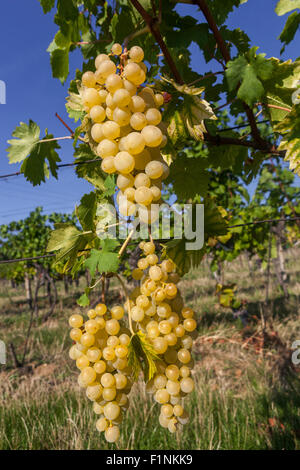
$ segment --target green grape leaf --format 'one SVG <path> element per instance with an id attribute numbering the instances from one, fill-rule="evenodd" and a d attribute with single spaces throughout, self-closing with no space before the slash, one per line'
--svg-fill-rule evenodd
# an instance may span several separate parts
<path id="1" fill-rule="evenodd" d="M 80 85 L 80 81 L 76 80 L 75 82 L 77 89 L 77 93 L 70 91 L 66 101 L 66 109 L 70 118 L 75 120 L 73 121 L 77 122 L 79 120 L 83 120 L 83 119 L 86 114 L 86 113 L 83 107 L 82 100 L 82 89 Z"/>
<path id="2" fill-rule="evenodd" d="M 288 17 L 288 18 L 285 24 L 284 28 L 279 37 L 280 41 L 284 44 L 280 52 L 281 53 L 283 53 L 285 49 L 286 44 L 287 45 L 293 40 L 298 29 L 300 24 L 300 13 L 294 12 Z"/>
<path id="3" fill-rule="evenodd" d="M 88 296 L 85 292 L 84 295 L 83 293 L 77 301 L 77 304 L 82 307 L 87 307 L 90 303 L 90 301 Z"/>
<path id="4" fill-rule="evenodd" d="M 212 199 L 208 198 L 204 200 L 204 230 L 206 238 L 218 236 L 227 234 L 227 228 L 228 222 L 221 216 L 221 211 Z"/>
<path id="5" fill-rule="evenodd" d="M 60 261 L 67 258 L 68 260 L 68 268 L 71 268 L 73 264 L 74 264 L 79 253 L 86 248 L 90 241 L 92 240 L 93 236 L 89 234 L 85 234 L 77 229 L 75 225 L 64 223 L 59 224 L 55 224 L 55 229 L 51 232 L 49 241 L 47 247 L 47 252 L 58 251 L 56 258 L 56 262 Z"/>
<path id="6" fill-rule="evenodd" d="M 80 205 L 75 207 L 75 212 L 82 227 L 86 231 L 90 230 L 95 231 L 95 225 L 94 221 L 96 213 L 97 205 L 97 197 L 95 192 L 90 193 L 85 195 L 81 198 Z"/>
<path id="7" fill-rule="evenodd" d="M 39 0 L 43 9 L 43 11 L 45 14 L 51 11 L 51 10 L 55 5 L 55 0 Z"/>
<path id="8" fill-rule="evenodd" d="M 251 106 L 262 98 L 265 90 L 262 81 L 272 78 L 273 66 L 272 61 L 265 59 L 265 54 L 256 54 L 257 47 L 252 47 L 246 54 L 238 56 L 237 58 L 228 62 L 225 74 L 229 90 L 234 91 L 239 86 L 237 93 L 238 97 L 250 106 Z"/>
<path id="9" fill-rule="evenodd" d="M 76 149 L 74 154 L 75 162 L 80 163 L 76 167 L 76 173 L 79 178 L 83 178 L 95 186 L 98 190 L 104 191 L 107 189 L 104 184 L 105 178 L 104 174 L 101 169 L 101 165 L 99 157 L 93 152 L 88 144 L 80 144 Z M 94 159 L 96 163 L 91 163 Z M 84 164 L 88 161 L 89 163 Z"/>
<path id="10" fill-rule="evenodd" d="M 118 253 L 111 252 L 120 244 L 115 240 L 105 239 L 100 242 L 101 246 L 101 250 L 92 249 L 89 257 L 85 260 L 85 265 L 89 270 L 93 278 L 98 270 L 100 274 L 101 273 L 113 272 L 117 272 L 120 263 Z"/>
<path id="11" fill-rule="evenodd" d="M 159 356 L 155 352 L 153 347 L 147 340 L 146 335 L 141 331 L 139 331 L 131 337 L 130 343 L 128 347 L 128 363 L 132 370 L 134 381 L 138 378 L 139 372 L 143 370 L 145 381 L 150 381 L 154 376 L 157 371 L 157 368 L 155 362 L 160 360 Z"/>
<path id="12" fill-rule="evenodd" d="M 29 125 L 21 121 L 20 126 L 16 127 L 12 134 L 12 136 L 16 138 L 7 141 L 10 145 L 7 150 L 8 153 L 9 163 L 15 163 L 23 161 L 31 152 L 35 146 L 39 142 L 40 136 L 40 129 L 38 125 L 33 121 L 29 119 Z"/>
<path id="13" fill-rule="evenodd" d="M 286 150 L 285 160 L 289 162 L 290 169 L 300 176 L 300 106 L 296 104 L 293 108 L 291 112 L 287 114 L 284 120 L 279 123 L 275 126 L 275 130 L 284 134 L 283 138 L 278 148 L 280 150 Z"/>
<path id="14" fill-rule="evenodd" d="M 175 239 L 168 242 L 162 245 L 163 249 L 162 253 L 162 257 L 171 259 L 176 266 L 178 274 L 182 276 L 186 273 L 192 268 L 198 267 L 207 249 L 204 247 L 199 250 L 186 250 L 186 243 L 190 242 L 183 237 L 182 239 Z"/>
<path id="15" fill-rule="evenodd" d="M 275 11 L 279 17 L 289 12 L 298 8 L 300 8 L 300 0 L 279 0 L 276 6 Z"/>
<path id="16" fill-rule="evenodd" d="M 190 198 L 193 198 L 197 195 L 204 196 L 207 192 L 209 180 L 209 173 L 204 169 L 199 158 L 189 158 L 183 154 L 179 154 L 170 167 L 170 173 L 167 180 L 167 183 L 171 183 L 175 192 L 179 199 L 186 200 Z"/>
<path id="17" fill-rule="evenodd" d="M 68 76 L 69 72 L 69 48 L 67 48 L 61 49 L 59 48 L 50 53 L 50 61 L 52 69 L 52 74 L 54 78 L 58 78 L 63 84 L 65 82 Z"/>

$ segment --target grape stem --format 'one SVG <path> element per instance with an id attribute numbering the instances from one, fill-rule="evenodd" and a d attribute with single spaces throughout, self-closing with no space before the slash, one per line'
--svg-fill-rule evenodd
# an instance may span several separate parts
<path id="1" fill-rule="evenodd" d="M 131 314 L 131 307 L 130 303 L 129 294 L 126 286 L 124 281 L 120 275 L 116 273 L 115 272 L 115 276 L 119 281 L 124 291 L 125 297 L 126 297 L 126 301 L 128 308 L 128 312 L 129 328 L 132 335 L 136 334 L 135 333 L 133 329 Z"/>
<path id="2" fill-rule="evenodd" d="M 134 229 L 133 229 L 129 232 L 128 236 L 121 247 L 119 251 L 119 257 L 121 257 L 127 246 L 130 240 L 131 239 L 134 232 Z"/>

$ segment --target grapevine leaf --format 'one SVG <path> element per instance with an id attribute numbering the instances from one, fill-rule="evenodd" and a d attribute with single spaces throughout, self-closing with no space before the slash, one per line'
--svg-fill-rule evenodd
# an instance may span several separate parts
<path id="1" fill-rule="evenodd" d="M 294 12 L 288 17 L 288 18 L 285 25 L 283 30 L 280 35 L 278 39 L 283 43 L 283 46 L 280 52 L 281 53 L 283 53 L 285 49 L 286 44 L 287 45 L 293 40 L 296 33 L 299 27 L 300 23 L 300 13 Z"/>
<path id="2" fill-rule="evenodd" d="M 140 371 L 143 371 L 144 375 L 146 381 L 150 381 L 156 373 L 157 369 L 155 361 L 160 360 L 159 356 L 155 352 L 153 346 L 147 341 L 146 336 L 142 331 L 139 331 L 132 336 L 128 349 L 129 349 L 129 354 L 128 359 L 129 365 L 132 369 L 134 379 L 137 379 Z"/>
<path id="3" fill-rule="evenodd" d="M 90 303 L 90 301 L 88 296 L 85 292 L 84 295 L 83 293 L 77 301 L 77 304 L 82 307 L 87 307 Z"/>
<path id="4" fill-rule="evenodd" d="M 278 148 L 281 150 L 286 150 L 285 160 L 289 161 L 290 169 L 300 176 L 300 106 L 296 105 L 283 121 L 279 123 L 275 126 L 275 130 L 284 133 L 284 136 Z"/>
<path id="5" fill-rule="evenodd" d="M 68 258 L 68 266 L 69 268 L 75 263 L 78 253 L 86 248 L 87 245 L 92 238 L 91 236 L 79 231 L 74 225 L 67 224 L 63 223 L 64 224 L 55 224 L 55 229 L 51 233 L 47 248 L 47 252 L 58 251 L 56 258 L 56 262 L 60 261 L 63 259 Z"/>
<path id="6" fill-rule="evenodd" d="M 43 9 L 43 11 L 45 14 L 51 11 L 51 10 L 55 5 L 55 0 L 39 0 Z"/>
<path id="7" fill-rule="evenodd" d="M 12 135 L 16 139 L 7 140 L 10 145 L 7 150 L 8 153 L 9 163 L 15 163 L 23 161 L 31 152 L 35 146 L 39 142 L 40 134 L 40 129 L 38 125 L 33 121 L 29 119 L 29 124 L 22 122 L 20 124 L 13 132 Z"/>
<path id="8" fill-rule="evenodd" d="M 85 265 L 89 270 L 93 278 L 97 270 L 101 273 L 106 272 L 117 272 L 119 265 L 119 258 L 118 254 L 111 251 L 113 249 L 119 244 L 116 240 L 105 239 L 107 240 L 101 240 L 101 250 L 92 249 L 89 257 L 85 260 Z"/>
<path id="9" fill-rule="evenodd" d="M 300 0 L 279 0 L 276 6 L 275 11 L 279 17 L 280 16 L 281 16 L 300 7 Z"/>
<path id="10" fill-rule="evenodd" d="M 204 202 L 204 227 L 205 237 L 225 235 L 227 234 L 227 223 L 222 216 L 220 211 L 217 206 L 212 199 L 207 198 Z"/>
<path id="11" fill-rule="evenodd" d="M 199 250 L 186 250 L 186 243 L 190 242 L 184 238 L 181 239 L 175 239 L 170 241 L 163 245 L 163 250 L 162 255 L 172 260 L 176 266 L 178 272 L 181 276 L 188 272 L 191 268 L 199 266 L 200 263 L 205 253 L 206 249 L 204 247 Z"/>
<path id="12" fill-rule="evenodd" d="M 83 178 L 92 184 L 98 189 L 103 191 L 107 190 L 104 184 L 104 175 L 101 169 L 99 157 L 95 155 L 91 149 L 88 144 L 82 144 L 77 147 L 75 151 L 74 156 L 78 165 L 76 165 L 76 173 L 79 178 Z M 92 160 L 96 160 L 95 163 L 89 163 L 83 164 L 86 162 L 91 162 Z"/>
<path id="13" fill-rule="evenodd" d="M 68 113 L 70 118 L 75 120 L 73 121 L 77 122 L 80 118 L 81 121 L 83 119 L 86 113 L 85 113 L 82 102 L 82 90 L 80 86 L 79 85 L 79 81 L 76 81 L 77 89 L 78 89 L 77 93 L 73 92 L 69 92 L 69 94 L 67 98 L 66 107 Z"/>
<path id="14" fill-rule="evenodd" d="M 80 205 L 76 207 L 75 212 L 79 220 L 81 225 L 84 230 L 95 230 L 95 226 L 94 221 L 96 213 L 97 205 L 97 197 L 95 191 L 85 195 L 81 198 Z"/>
<path id="15" fill-rule="evenodd" d="M 273 66 L 272 61 L 265 59 L 265 54 L 256 54 L 257 47 L 254 47 L 245 54 L 239 56 L 235 59 L 228 62 L 225 74 L 229 90 L 234 91 L 239 84 L 237 96 L 250 106 L 262 98 L 264 94 L 264 87 L 262 81 L 272 78 Z"/>
<path id="16" fill-rule="evenodd" d="M 170 167 L 170 174 L 167 181 L 171 183 L 178 198 L 184 200 L 195 197 L 197 195 L 204 196 L 207 192 L 209 180 L 209 173 L 203 169 L 198 158 L 189 158 L 183 154 L 179 154 Z M 184 179 L 182 176 L 184 173 Z"/>
<path id="17" fill-rule="evenodd" d="M 21 170 L 28 181 L 30 181 L 34 186 L 41 184 L 42 181 L 45 182 L 45 177 L 49 178 L 49 170 L 54 177 L 57 178 L 57 162 L 60 162 L 61 160 L 56 151 L 56 150 L 61 148 L 57 143 L 58 142 L 55 140 L 43 143 L 38 143 L 33 149 L 28 157 L 24 161 L 21 167 Z M 47 133 L 47 129 L 44 139 L 52 139 L 53 135 Z M 45 163 L 47 159 L 49 166 Z"/>

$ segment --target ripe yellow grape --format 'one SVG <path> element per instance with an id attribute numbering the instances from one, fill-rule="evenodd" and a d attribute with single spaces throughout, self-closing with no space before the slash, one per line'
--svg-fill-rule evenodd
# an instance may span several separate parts
<path id="1" fill-rule="evenodd" d="M 150 189 L 152 193 L 154 203 L 155 202 L 156 202 L 160 200 L 161 198 L 161 190 L 156 186 L 151 186 Z"/>
<path id="2" fill-rule="evenodd" d="M 87 87 L 91 88 L 95 87 L 96 83 L 96 79 L 94 73 L 90 71 L 86 71 L 82 76 L 81 80 L 83 85 Z"/>
<path id="3" fill-rule="evenodd" d="M 113 95 L 113 103 L 117 106 L 123 108 L 121 107 L 125 107 L 129 105 L 131 101 L 131 96 L 129 92 L 129 91 L 124 88 L 120 88 L 122 89 L 118 89 Z"/>
<path id="4" fill-rule="evenodd" d="M 96 305 L 95 310 L 97 315 L 101 316 L 105 315 L 106 311 L 107 313 L 107 308 L 105 304 L 101 303 L 100 303 Z"/>
<path id="5" fill-rule="evenodd" d="M 100 349 L 96 347 L 91 347 L 93 348 L 89 348 L 86 353 L 86 356 L 90 361 L 95 363 L 101 359 L 102 353 Z"/>
<path id="6" fill-rule="evenodd" d="M 184 320 L 183 324 L 186 331 L 190 332 L 194 331 L 197 327 L 197 322 L 192 318 L 188 318 Z"/>
<path id="7" fill-rule="evenodd" d="M 101 53 L 101 54 L 98 55 L 95 60 L 95 64 L 96 70 L 104 60 L 108 60 L 109 58 L 110 57 L 106 54 Z"/>
<path id="8" fill-rule="evenodd" d="M 128 346 L 130 342 L 130 338 L 127 334 L 123 333 L 124 334 L 121 334 L 119 338 L 120 342 L 120 344 L 122 344 L 126 346 Z"/>
<path id="9" fill-rule="evenodd" d="M 108 156 L 110 157 L 106 157 L 101 163 L 101 168 L 105 173 L 112 174 L 116 172 L 117 171 L 114 162 L 114 158 L 116 157 Z"/>
<path id="10" fill-rule="evenodd" d="M 82 345 L 88 348 L 94 344 L 95 340 L 95 336 L 93 334 L 89 333 L 85 333 L 81 335 L 80 341 Z"/>
<path id="11" fill-rule="evenodd" d="M 159 266 L 151 266 L 149 270 L 149 276 L 151 279 L 155 281 L 159 281 L 162 277 L 162 271 Z"/>
<path id="12" fill-rule="evenodd" d="M 142 129 L 141 134 L 143 137 L 146 145 L 150 147 L 156 147 L 160 145 L 162 141 L 162 134 L 161 130 L 157 127 L 152 125 L 147 125 Z"/>
<path id="13" fill-rule="evenodd" d="M 154 299 L 155 297 L 156 302 L 163 302 L 161 301 L 165 300 L 166 295 L 163 288 L 158 288 L 154 294 Z"/>
<path id="14" fill-rule="evenodd" d="M 138 63 L 142 61 L 144 58 L 144 52 L 142 48 L 138 46 L 134 46 L 130 49 L 129 54 L 129 56 L 133 61 Z"/>
<path id="15" fill-rule="evenodd" d="M 98 403 L 99 402 L 94 402 L 93 405 L 93 409 L 94 413 L 98 415 L 102 415 L 103 413 L 103 406 Z M 97 428 L 97 423 L 96 426 Z"/>
<path id="16" fill-rule="evenodd" d="M 165 334 L 165 338 L 169 346 L 173 346 L 177 344 L 177 335 L 176 337 L 175 333 L 172 332 L 170 333 L 166 335 Z"/>
<path id="17" fill-rule="evenodd" d="M 164 98 L 163 95 L 162 95 L 158 93 L 159 94 L 155 94 L 154 99 L 156 106 L 159 107 L 163 106 L 164 102 Z"/>
<path id="18" fill-rule="evenodd" d="M 189 363 L 191 359 L 191 355 L 189 351 L 185 349 L 180 349 L 177 354 L 178 358 L 178 359 L 181 363 L 185 364 Z"/>
<path id="19" fill-rule="evenodd" d="M 164 354 L 166 351 L 168 347 L 168 343 L 167 342 L 164 338 L 160 337 L 158 337 L 153 340 L 153 347 L 156 353 L 159 354 Z"/>
<path id="20" fill-rule="evenodd" d="M 76 365 L 78 369 L 84 369 L 84 368 L 89 366 L 90 364 L 90 362 L 87 356 L 83 355 L 81 355 L 76 361 Z"/>
<path id="21" fill-rule="evenodd" d="M 132 97 L 134 97 L 136 95 L 137 89 L 136 85 L 135 85 L 131 82 L 128 80 L 123 78 L 123 85 L 125 89 L 129 92 Z"/>
<path id="22" fill-rule="evenodd" d="M 121 390 L 125 388 L 127 384 L 127 379 L 126 375 L 125 375 L 121 373 L 118 373 L 116 374 L 115 375 L 116 389 L 119 390 Z"/>
<path id="23" fill-rule="evenodd" d="M 107 121 L 102 124 L 102 131 L 104 136 L 108 139 L 112 140 L 117 139 L 120 135 L 120 125 L 113 121 Z"/>
<path id="24" fill-rule="evenodd" d="M 155 108 L 150 108 L 146 111 L 145 116 L 148 124 L 156 126 L 157 125 L 161 122 L 162 117 L 160 111 Z"/>
<path id="25" fill-rule="evenodd" d="M 180 382 L 180 387 L 182 391 L 182 392 L 187 393 L 191 393 L 194 389 L 195 386 L 194 383 L 193 379 L 190 377 L 185 377 L 187 378 L 182 378 L 182 380 Z"/>
<path id="26" fill-rule="evenodd" d="M 141 186 L 137 188 L 135 192 L 135 201 L 139 204 L 141 204 L 147 206 L 151 204 L 153 196 L 151 191 L 148 187 L 144 186 Z"/>
<path id="27" fill-rule="evenodd" d="M 128 201 L 132 201 L 131 202 L 135 200 L 135 189 L 131 187 L 130 188 L 126 188 L 124 192 L 124 195 Z"/>
<path id="28" fill-rule="evenodd" d="M 81 315 L 77 314 L 73 314 L 69 319 L 69 325 L 73 328 L 80 328 L 83 324 L 83 317 Z"/>
<path id="29" fill-rule="evenodd" d="M 162 404 L 161 410 L 161 414 L 166 417 L 169 418 L 173 415 L 173 406 L 169 404 L 164 404 L 163 406 Z"/>
<path id="30" fill-rule="evenodd" d="M 105 109 L 100 105 L 94 105 L 90 110 L 90 116 L 92 120 L 96 123 L 100 123 L 104 121 L 106 114 Z M 96 140 L 95 138 L 94 140 Z"/>
<path id="31" fill-rule="evenodd" d="M 96 76 L 97 81 L 99 80 L 97 79 L 106 80 L 110 74 L 115 74 L 116 70 L 116 66 L 112 60 L 107 59 L 102 61 L 101 61 L 99 66 L 98 66 L 95 74 Z"/>
<path id="32" fill-rule="evenodd" d="M 96 372 L 92 367 L 88 366 L 88 367 L 83 368 L 79 376 L 80 378 L 81 383 L 86 387 L 90 385 L 95 381 L 96 377 Z"/>
<path id="33" fill-rule="evenodd" d="M 122 47 L 119 43 L 115 43 L 112 47 L 113 48 L 111 50 L 113 54 L 118 56 L 122 54 Z"/>
<path id="34" fill-rule="evenodd" d="M 126 357 L 128 354 L 128 348 L 124 345 L 119 345 L 115 348 L 115 352 L 117 357 L 122 359 Z"/>
<path id="35" fill-rule="evenodd" d="M 107 90 L 103 89 L 100 89 L 98 92 L 98 94 L 100 98 L 100 100 L 102 104 L 106 102 L 106 99 L 108 94 Z"/>
<path id="36" fill-rule="evenodd" d="M 159 422 L 162 427 L 167 428 L 168 428 L 168 423 L 169 425 L 170 418 L 167 417 L 162 414 L 160 414 L 159 418 Z"/>
<path id="37" fill-rule="evenodd" d="M 117 153 L 117 154 L 114 158 L 114 163 L 115 167 L 119 172 L 123 174 L 127 174 L 131 173 L 134 167 L 135 163 L 134 157 L 129 153 L 125 151 L 124 151 Z"/>
<path id="38" fill-rule="evenodd" d="M 136 112 L 132 114 L 130 118 L 130 124 L 133 129 L 137 131 L 139 131 L 143 129 L 147 124 L 147 120 L 145 114 L 141 112 Z"/>
<path id="39" fill-rule="evenodd" d="M 113 387 L 115 384 L 115 379 L 114 375 L 113 375 L 109 373 L 104 373 L 102 377 L 101 378 L 101 385 L 106 388 L 111 387 Z"/>
<path id="40" fill-rule="evenodd" d="M 159 326 L 158 327 L 161 334 L 166 335 L 170 333 L 172 329 L 172 327 L 170 323 L 166 320 L 163 320 L 159 322 Z"/>
<path id="41" fill-rule="evenodd" d="M 116 107 L 113 111 L 112 116 L 114 121 L 120 126 L 125 126 L 129 124 L 131 118 L 131 114 L 129 110 L 127 109 Z"/>
<path id="42" fill-rule="evenodd" d="M 113 319 L 119 320 L 123 318 L 125 312 L 122 306 L 114 306 L 113 308 L 112 306 L 111 313 Z"/>
<path id="43" fill-rule="evenodd" d="M 116 388 L 114 387 L 105 387 L 102 392 L 103 399 L 107 401 L 113 401 L 115 399 L 116 395 Z"/>
<path id="44" fill-rule="evenodd" d="M 136 299 L 136 305 L 141 308 L 143 309 L 147 308 L 150 304 L 150 301 L 148 297 L 144 295 L 139 295 Z"/>
<path id="45" fill-rule="evenodd" d="M 106 369 L 106 365 L 105 361 L 101 360 L 97 362 L 96 362 L 93 367 L 97 374 L 99 374 L 99 375 L 104 373 Z"/>
<path id="46" fill-rule="evenodd" d="M 102 352 L 103 358 L 107 361 L 113 361 L 115 358 L 116 357 L 115 352 L 113 347 L 105 347 Z"/>
<path id="47" fill-rule="evenodd" d="M 149 188 L 151 183 L 150 180 L 150 178 L 144 173 L 138 173 L 135 178 L 134 181 L 134 186 L 137 188 L 144 186 Z"/>
<path id="48" fill-rule="evenodd" d="M 161 265 L 162 269 L 168 273 L 171 273 L 174 269 L 174 263 L 170 260 L 164 260 Z"/>
<path id="49" fill-rule="evenodd" d="M 156 254 L 149 254 L 151 255 L 147 255 L 147 258 L 149 265 L 156 265 L 158 261 L 158 258 Z"/>
<path id="50" fill-rule="evenodd" d="M 133 320 L 137 322 L 141 322 L 144 318 L 144 312 L 142 308 L 136 306 L 132 308 L 131 312 L 131 316 Z"/>
<path id="51" fill-rule="evenodd" d="M 109 336 L 107 340 L 107 346 L 116 347 L 119 343 L 119 339 L 118 337 L 113 335 L 114 336 Z"/>
<path id="52" fill-rule="evenodd" d="M 86 395 L 91 401 L 95 401 L 101 397 L 103 388 L 102 387 L 98 382 L 95 382 L 93 383 L 87 387 L 86 391 Z"/>
<path id="53" fill-rule="evenodd" d="M 114 425 L 109 427 L 105 430 L 105 438 L 108 442 L 113 443 L 117 441 L 119 439 L 120 435 L 120 431 L 118 426 Z"/>
<path id="54" fill-rule="evenodd" d="M 177 422 L 176 418 L 171 418 L 168 424 L 168 428 L 169 432 L 174 433 L 176 432 L 177 428 Z"/>
<path id="55" fill-rule="evenodd" d="M 94 309 L 90 309 L 87 313 L 87 314 L 90 319 L 94 319 L 97 315 L 96 311 Z"/>
<path id="56" fill-rule="evenodd" d="M 85 322 L 85 329 L 87 333 L 95 334 L 98 330 L 99 328 L 97 322 L 93 319 L 91 319 Z"/>
<path id="57" fill-rule="evenodd" d="M 193 338 L 192 340 L 191 336 L 184 335 L 181 339 L 181 344 L 184 349 L 190 349 L 193 345 Z"/>
<path id="58" fill-rule="evenodd" d="M 108 93 L 106 97 L 105 103 L 106 101 L 106 106 L 112 110 L 114 110 L 116 106 L 113 100 L 113 95 L 110 93 Z"/>
<path id="59" fill-rule="evenodd" d="M 105 84 L 105 85 L 107 89 L 110 93 L 115 93 L 117 90 L 122 88 L 123 86 L 123 81 L 119 74 L 110 74 L 107 78 Z"/>
<path id="60" fill-rule="evenodd" d="M 140 96 L 134 95 L 133 97 L 132 95 L 131 101 L 129 105 L 129 107 L 132 112 L 132 113 L 136 113 L 141 112 L 141 113 L 145 110 L 146 104 L 144 99 Z"/>
<path id="61" fill-rule="evenodd" d="M 126 188 L 131 187 L 133 186 L 134 180 L 133 176 L 130 174 L 121 174 L 119 175 L 118 176 L 117 181 L 116 183 L 118 188 L 122 190 L 125 190 Z"/>
<path id="62" fill-rule="evenodd" d="M 145 141 L 141 133 L 137 132 L 132 132 L 127 135 L 125 142 L 125 145 L 126 149 L 130 154 L 135 155 L 140 154 L 144 149 L 145 145 Z"/>
<path id="63" fill-rule="evenodd" d="M 111 420 L 115 420 L 119 415 L 121 410 L 120 411 L 120 407 L 117 403 L 111 402 L 113 403 L 107 403 L 104 407 L 103 409 L 105 418 L 106 418 L 111 421 Z"/>
<path id="64" fill-rule="evenodd" d="M 157 161 L 152 161 L 148 163 L 145 168 L 145 173 L 152 179 L 157 179 L 161 177 L 163 173 L 163 166 L 161 162 Z"/>
<path id="65" fill-rule="evenodd" d="M 175 395 L 175 396 L 179 394 L 180 393 L 181 385 L 178 381 L 168 380 L 166 385 L 166 389 L 170 395 Z M 186 380 L 185 378 L 184 380 Z"/>
<path id="66" fill-rule="evenodd" d="M 99 95 L 96 89 L 92 88 L 87 88 L 83 93 L 83 104 L 88 107 L 91 108 L 96 105 L 100 105 L 101 104 L 101 100 Z"/>
<path id="67" fill-rule="evenodd" d="M 167 390 L 165 389 L 160 389 L 158 390 L 157 390 L 154 396 L 155 401 L 156 401 L 161 404 L 166 404 L 169 400 L 170 396 Z"/>
<path id="68" fill-rule="evenodd" d="M 82 336 L 82 332 L 81 330 L 77 328 L 73 328 L 70 332 L 70 338 L 74 341 L 80 341 L 80 340 Z"/>
<path id="69" fill-rule="evenodd" d="M 111 335 L 116 335 L 119 333 L 120 329 L 120 325 L 117 319 L 111 319 L 107 321 L 106 324 L 105 328 L 108 334 Z"/>
<path id="70" fill-rule="evenodd" d="M 101 158 L 105 158 L 111 156 L 115 156 L 118 152 L 118 144 L 113 140 L 108 139 L 104 139 L 98 144 L 97 149 L 97 153 Z"/>

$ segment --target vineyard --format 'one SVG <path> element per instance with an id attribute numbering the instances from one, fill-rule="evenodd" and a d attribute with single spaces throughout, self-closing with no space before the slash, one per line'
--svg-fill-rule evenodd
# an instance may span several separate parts
<path id="1" fill-rule="evenodd" d="M 99 1 L 95 0 L 39 0 L 41 15 L 50 15 L 57 31 L 48 48 L 53 79 L 62 83 L 66 93 L 65 110 L 52 110 L 63 134 L 57 136 L 30 119 L 17 125 L 9 137 L 6 158 L 16 171 L 0 173 L 0 185 L 25 179 L 36 192 L 54 180 L 61 181 L 62 198 L 71 198 L 75 187 L 68 186 L 65 172 L 72 172 L 88 189 L 70 211 L 45 211 L 37 197 L 30 213 L 0 225 L 0 449 L 218 450 L 300 450 L 299 376 L 300 368 L 300 274 L 299 270 L 300 200 L 300 60 L 266 57 L 239 26 L 229 27 L 231 14 L 249 7 L 247 0 L 164 2 L 160 0 Z M 272 14 L 286 20 L 279 38 L 282 56 L 296 40 L 300 17 L 299 1 L 279 0 Z M 67 145 L 74 158 L 71 162 L 63 157 Z M 204 64 L 200 73 L 194 65 L 200 57 Z M 73 59 L 76 57 L 76 72 L 72 77 Z"/>

